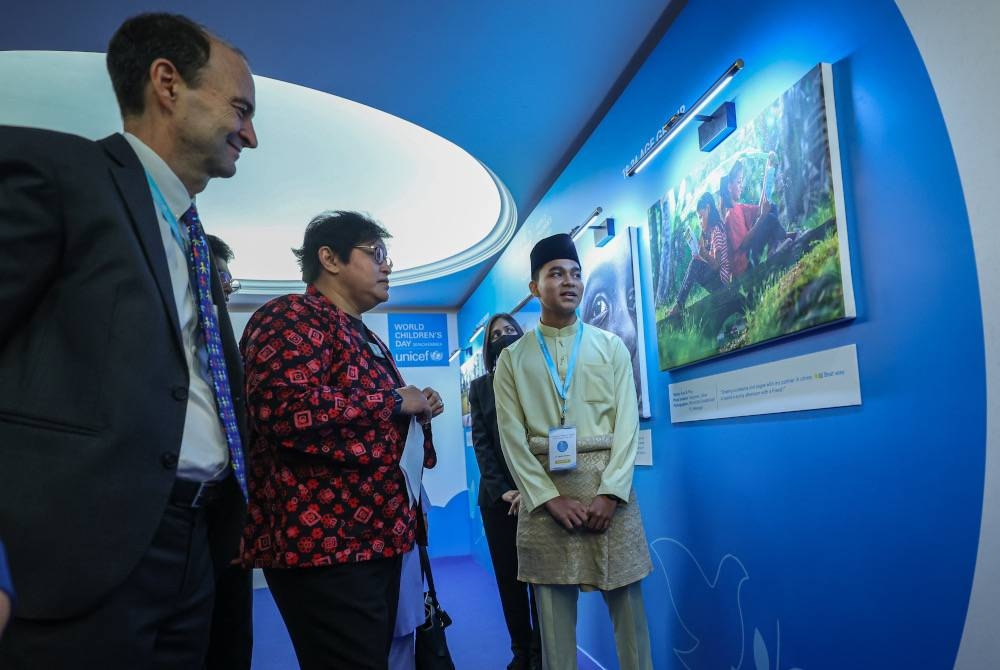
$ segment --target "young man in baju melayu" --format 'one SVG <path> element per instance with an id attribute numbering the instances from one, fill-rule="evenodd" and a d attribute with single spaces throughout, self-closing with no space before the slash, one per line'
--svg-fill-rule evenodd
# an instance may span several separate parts
<path id="1" fill-rule="evenodd" d="M 600 590 L 614 622 L 618 658 L 622 670 L 652 670 L 648 629 L 639 582 L 652 568 L 632 481 L 638 436 L 638 408 L 629 352 L 618 336 L 582 323 L 576 313 L 584 288 L 577 251 L 569 235 L 561 234 L 542 239 L 532 250 L 530 291 L 541 303 L 540 325 L 502 352 L 493 378 L 502 449 L 521 496 L 517 538 L 520 580 L 534 584 L 540 618 L 544 661 L 546 670 L 576 670 L 576 634 L 578 591 Z"/>

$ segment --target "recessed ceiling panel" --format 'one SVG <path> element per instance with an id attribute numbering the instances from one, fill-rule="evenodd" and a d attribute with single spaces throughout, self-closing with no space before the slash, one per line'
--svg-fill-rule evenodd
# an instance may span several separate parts
<path id="1" fill-rule="evenodd" d="M 503 184 L 476 159 L 456 145 L 416 125 L 370 107 L 326 93 L 269 78 L 256 77 L 258 110 L 254 121 L 260 145 L 240 158 L 236 178 L 213 181 L 197 201 L 207 230 L 225 239 L 235 250 L 234 272 L 256 293 L 284 292 L 300 276 L 290 249 L 301 244 L 305 224 L 315 215 L 331 208 L 368 212 L 390 231 L 389 250 L 395 264 L 393 282 L 398 285 L 431 279 L 472 266 L 499 250 L 513 234 L 517 213 Z M 96 139 L 120 130 L 121 124 L 102 53 L 21 51 L 0 53 L 0 123 L 50 128 Z"/>

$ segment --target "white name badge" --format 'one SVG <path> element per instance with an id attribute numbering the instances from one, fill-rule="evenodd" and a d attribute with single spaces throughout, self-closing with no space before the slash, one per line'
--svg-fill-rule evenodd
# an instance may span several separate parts
<path id="1" fill-rule="evenodd" d="M 551 472 L 575 469 L 577 461 L 577 438 L 575 426 L 563 426 L 550 429 L 548 437 L 549 453 L 549 469 Z"/>

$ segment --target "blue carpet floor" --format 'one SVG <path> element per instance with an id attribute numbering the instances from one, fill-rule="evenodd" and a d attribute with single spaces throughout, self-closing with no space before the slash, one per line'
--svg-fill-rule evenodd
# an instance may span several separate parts
<path id="1" fill-rule="evenodd" d="M 455 621 L 446 631 L 456 670 L 504 670 L 510 659 L 509 639 L 504 623 L 493 576 L 468 556 L 433 559 L 433 567 L 440 603 Z M 293 650 L 283 623 L 268 590 L 259 588 L 254 594 L 254 647 L 253 670 L 295 670 L 297 666 Z M 601 670 L 599 666 L 583 655 L 579 654 L 579 670 Z"/>

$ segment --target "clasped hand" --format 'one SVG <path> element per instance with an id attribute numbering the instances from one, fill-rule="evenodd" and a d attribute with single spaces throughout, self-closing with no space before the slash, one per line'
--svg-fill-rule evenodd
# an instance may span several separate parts
<path id="1" fill-rule="evenodd" d="M 520 503 L 521 498 L 519 493 L 515 488 L 506 492 L 501 496 L 502 500 L 510 504 L 510 507 L 508 511 L 508 515 L 515 516 L 519 513 Z"/>
<path id="2" fill-rule="evenodd" d="M 401 410 L 402 414 L 419 416 L 423 415 L 430 418 L 440 415 L 444 409 L 444 403 L 439 393 L 429 386 L 421 390 L 411 384 L 397 389 L 403 400 Z"/>
<path id="3" fill-rule="evenodd" d="M 574 499 L 561 496 L 551 499 L 545 503 L 545 507 L 555 520 L 568 530 L 583 528 L 596 532 L 602 532 L 606 531 L 617 508 L 617 500 L 605 495 L 596 495 L 588 507 Z"/>

